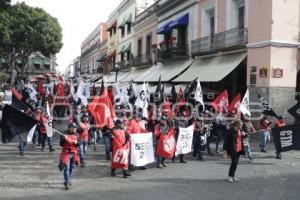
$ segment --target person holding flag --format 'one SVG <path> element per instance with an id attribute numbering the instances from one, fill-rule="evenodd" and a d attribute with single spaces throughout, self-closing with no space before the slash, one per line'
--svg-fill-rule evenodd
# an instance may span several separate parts
<path id="1" fill-rule="evenodd" d="M 41 139 L 40 139 L 41 141 L 42 151 L 44 151 L 46 142 L 46 139 L 49 147 L 49 151 L 51 152 L 54 152 L 55 150 L 53 147 L 52 142 L 52 138 L 47 136 L 47 127 L 45 126 L 49 126 L 47 124 L 47 116 L 42 112 L 42 108 L 40 106 L 37 110 L 36 118 L 39 123 L 38 124 L 38 132 Z"/>
<path id="2" fill-rule="evenodd" d="M 88 122 L 89 121 L 89 117 L 87 113 L 84 113 L 81 118 L 81 122 L 79 124 L 79 128 L 78 128 L 80 143 L 79 150 L 79 154 L 81 166 L 83 169 L 85 166 L 84 156 L 86 152 L 86 148 L 87 146 L 89 133 L 90 125 Z"/>
<path id="3" fill-rule="evenodd" d="M 251 162 L 253 161 L 253 158 L 250 145 L 250 134 L 256 132 L 256 131 L 250 119 L 250 116 L 247 112 L 245 115 L 242 115 L 243 121 L 244 122 L 242 128 L 242 130 L 245 134 L 244 141 L 243 139 L 244 145 L 245 153 L 247 157 L 248 157 Z"/>
<path id="4" fill-rule="evenodd" d="M 261 132 L 260 130 L 261 141 L 260 145 L 259 145 L 261 149 L 261 152 L 265 153 L 267 152 L 266 148 L 267 150 L 267 145 L 270 140 L 270 134 L 272 121 L 271 123 L 268 119 L 268 115 L 264 115 L 262 119 L 260 120 L 260 124 Z"/>
<path id="5" fill-rule="evenodd" d="M 162 115 L 160 118 L 159 123 L 155 126 L 154 130 L 154 134 L 158 141 L 164 139 L 161 137 L 163 137 L 167 136 L 172 128 L 172 124 L 170 120 L 168 120 L 168 118 L 166 114 L 162 114 Z M 157 155 L 157 168 L 163 169 L 161 168 L 166 167 L 167 167 L 165 160 L 166 158 L 160 155 Z M 175 145 L 174 130 L 173 131 L 173 136 L 172 135 L 169 137 L 173 137 L 173 143 L 174 143 L 173 145 L 168 142 L 169 145 L 174 147 L 169 149 L 171 152 L 170 156 L 172 156 L 174 153 L 175 149 Z M 157 149 L 158 150 L 160 150 L 160 148 L 164 148 L 164 146 L 166 144 L 158 142 Z M 163 145 L 163 146 L 159 146 L 159 145 Z M 157 154 L 159 154 L 158 152 L 157 150 Z M 170 141 L 172 141 L 171 139 Z"/>
<path id="6" fill-rule="evenodd" d="M 145 131 L 145 127 L 142 127 L 142 120 L 141 122 L 143 115 L 144 114 L 137 109 L 133 111 L 133 118 L 130 120 L 126 130 L 126 134 L 130 135 L 132 134 L 143 133 L 147 132 Z M 139 167 L 139 169 L 144 170 L 146 170 L 146 168 L 144 165 L 143 167 Z M 131 168 L 133 169 L 132 165 Z M 129 162 L 130 164 L 130 161 Z"/>
<path id="7" fill-rule="evenodd" d="M 77 125 L 73 122 L 68 124 L 68 130 L 67 135 L 62 136 L 60 141 L 60 145 L 62 149 L 60 156 L 60 161 L 58 166 L 61 172 L 62 171 L 63 171 L 64 177 L 64 182 L 65 190 L 69 190 L 71 185 L 71 179 L 74 166 L 74 164 L 78 166 L 80 163 L 80 159 L 78 155 L 78 151 L 77 149 L 79 145 L 78 141 L 78 137 L 76 133 L 76 129 Z"/>
<path id="8" fill-rule="evenodd" d="M 116 170 L 118 169 L 122 169 L 123 171 L 123 178 L 126 178 L 132 175 L 128 172 L 128 159 L 129 153 L 130 135 L 126 134 L 122 127 L 123 126 L 123 122 L 122 121 L 118 119 L 115 123 L 115 127 L 113 128 L 112 135 L 112 156 L 113 158 L 111 164 L 111 176 L 114 177 L 116 176 Z"/>

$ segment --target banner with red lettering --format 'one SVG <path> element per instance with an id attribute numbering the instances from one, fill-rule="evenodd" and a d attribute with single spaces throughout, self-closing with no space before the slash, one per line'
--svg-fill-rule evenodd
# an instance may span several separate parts
<path id="1" fill-rule="evenodd" d="M 128 169 L 128 165 L 129 147 L 129 142 L 124 143 L 126 144 L 119 143 L 121 142 L 113 138 L 113 142 L 112 147 L 113 145 L 112 154 L 112 168 L 115 169 Z"/>
<path id="2" fill-rule="evenodd" d="M 176 143 L 174 133 L 174 129 L 170 129 L 170 130 L 167 135 L 162 135 L 160 136 L 158 141 L 156 155 L 165 158 L 172 158 L 174 155 L 176 148 Z"/>
<path id="3" fill-rule="evenodd" d="M 221 112 L 229 110 L 228 109 L 228 105 L 229 103 L 227 90 L 224 90 L 211 104 L 211 105 L 217 112 Z"/>

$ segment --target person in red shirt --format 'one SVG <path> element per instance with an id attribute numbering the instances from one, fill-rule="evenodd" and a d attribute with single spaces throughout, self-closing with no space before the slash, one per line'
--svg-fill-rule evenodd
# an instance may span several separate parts
<path id="1" fill-rule="evenodd" d="M 113 128 L 112 135 L 112 154 L 113 156 L 111 170 L 111 176 L 115 177 L 116 175 L 116 169 L 117 169 L 121 168 L 123 171 L 123 178 L 126 178 L 132 174 L 128 173 L 128 164 L 125 164 L 127 165 L 121 167 L 114 163 L 114 159 L 115 157 L 118 150 L 117 144 L 125 145 L 129 143 L 130 136 L 127 134 L 125 132 L 122 127 L 123 126 L 123 122 L 120 120 L 116 120 L 115 124 L 115 128 Z M 130 155 L 127 155 L 127 159 L 128 157 Z M 128 152 L 129 154 L 129 150 L 128 148 Z"/>
<path id="2" fill-rule="evenodd" d="M 142 113 L 136 110 L 133 113 L 133 118 L 130 120 L 126 130 L 126 134 L 131 135 L 131 134 L 144 133 L 146 132 L 144 128 L 143 127 L 142 128 L 140 123 L 142 118 Z M 144 165 L 143 167 L 139 167 L 139 169 L 144 170 L 146 170 L 146 168 Z M 133 166 L 129 164 L 131 171 L 132 170 L 135 168 Z M 129 158 L 129 162 L 130 164 L 130 156 Z"/>
<path id="3" fill-rule="evenodd" d="M 229 172 L 228 182 L 233 183 L 231 182 L 238 181 L 238 180 L 239 179 L 235 178 L 235 173 L 237 168 L 240 155 L 245 155 L 244 151 L 243 138 L 244 137 L 243 133 L 241 129 L 243 124 L 241 120 L 237 119 L 233 122 L 232 126 L 227 133 L 224 142 L 223 150 L 224 148 L 224 158 L 228 158 L 227 157 L 229 154 L 231 158 L 231 163 L 230 167 Z"/>
<path id="4" fill-rule="evenodd" d="M 47 118 L 45 114 L 43 114 L 42 110 L 43 109 L 39 107 L 37 110 L 36 118 L 38 122 L 38 127 L 37 125 L 39 135 L 40 137 L 42 149 L 42 151 L 44 151 L 46 143 L 46 139 L 49 147 L 49 151 L 51 152 L 53 152 L 55 151 L 52 144 L 52 138 L 47 136 L 47 130 L 45 124 L 47 124 Z"/>
<path id="5" fill-rule="evenodd" d="M 79 154 L 81 166 L 82 168 L 86 166 L 85 165 L 84 156 L 86 152 L 86 148 L 87 146 L 89 133 L 90 125 L 88 122 L 89 121 L 89 117 L 88 114 L 84 113 L 81 118 L 81 122 L 79 124 L 79 130 L 78 128 L 80 144 L 79 149 Z"/>
<path id="6" fill-rule="evenodd" d="M 283 126 L 287 125 L 285 123 L 285 117 L 281 115 L 281 117 L 280 115 L 275 123 L 275 128 L 285 127 Z M 281 153 L 280 151 L 276 151 L 276 159 L 280 159 L 282 158 Z"/>
<path id="7" fill-rule="evenodd" d="M 60 171 L 64 171 L 64 182 L 65 190 L 69 190 L 71 185 L 70 181 L 72 176 L 72 172 L 75 164 L 75 165 L 79 165 L 80 161 L 80 159 L 78 155 L 78 150 L 77 150 L 79 143 L 78 144 L 78 139 L 79 139 L 76 133 L 76 124 L 72 122 L 73 123 L 69 123 L 67 135 L 62 136 L 60 142 L 62 149 L 60 156 L 60 161 L 58 166 L 60 170 Z"/>

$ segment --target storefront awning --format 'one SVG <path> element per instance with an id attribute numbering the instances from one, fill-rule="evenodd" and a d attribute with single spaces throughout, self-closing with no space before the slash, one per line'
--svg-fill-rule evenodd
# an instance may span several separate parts
<path id="1" fill-rule="evenodd" d="M 118 28 L 120 29 L 125 27 L 126 23 L 126 18 L 124 18 L 123 22 L 120 24 L 119 24 Z"/>
<path id="2" fill-rule="evenodd" d="M 106 30 L 109 31 L 112 29 L 117 27 L 117 21 L 116 21 Z"/>
<path id="3" fill-rule="evenodd" d="M 122 46 L 121 51 L 120 49 L 119 54 L 125 53 L 131 51 L 131 43 L 129 43 L 127 44 Z"/>
<path id="4" fill-rule="evenodd" d="M 156 31 L 157 34 L 164 34 L 171 31 L 170 24 L 173 22 L 171 21 L 159 27 Z"/>
<path id="5" fill-rule="evenodd" d="M 215 57 L 206 58 L 200 59 L 195 59 L 194 63 L 181 75 L 174 80 L 172 81 L 175 82 L 190 82 L 198 77 L 201 82 L 216 82 L 220 81 L 230 73 L 246 58 L 247 54 L 245 53 L 239 53 L 237 54 L 232 54 Z"/>
<path id="6" fill-rule="evenodd" d="M 131 12 L 127 18 L 125 23 L 127 24 L 132 23 L 132 15 Z"/>
<path id="7" fill-rule="evenodd" d="M 172 28 L 176 28 L 181 26 L 185 26 L 189 24 L 189 15 L 188 13 L 184 15 L 177 18 L 170 23 L 169 27 Z"/>
<path id="8" fill-rule="evenodd" d="M 179 61 L 174 61 L 163 63 L 158 63 L 158 64 L 151 67 L 145 72 L 140 76 L 133 81 L 137 82 L 145 82 L 143 81 L 150 82 L 157 82 L 159 78 L 160 75 L 161 77 L 161 81 L 166 82 L 168 82 L 172 80 L 182 73 L 185 70 L 193 63 L 193 60 L 177 60 Z"/>
<path id="9" fill-rule="evenodd" d="M 115 83 L 116 78 L 116 74 L 114 73 L 109 74 L 105 75 L 101 78 L 103 78 L 103 83 L 104 81 L 105 85 L 107 85 Z M 118 82 L 122 81 L 126 76 L 128 76 L 129 73 L 127 72 L 119 72 L 117 76 L 117 78 Z M 101 79 L 96 82 L 96 86 L 101 86 L 102 82 L 102 79 Z"/>
<path id="10" fill-rule="evenodd" d="M 49 61 L 44 61 L 44 65 L 50 65 L 52 63 Z"/>
<path id="11" fill-rule="evenodd" d="M 107 55 L 108 54 L 103 54 L 101 55 L 100 55 L 98 59 L 97 58 L 96 62 L 101 62 L 105 60 Z"/>
<path id="12" fill-rule="evenodd" d="M 116 55 L 116 50 L 115 49 L 107 53 L 106 58 L 106 59 L 110 59 Z"/>
<path id="13" fill-rule="evenodd" d="M 41 65 L 41 60 L 37 59 L 34 59 L 33 62 L 33 64 L 37 65 Z"/>
<path id="14" fill-rule="evenodd" d="M 146 68 L 131 68 L 131 70 L 129 72 L 128 76 L 127 76 L 123 79 L 119 82 L 129 82 L 134 81 L 138 79 L 145 74 L 145 72 L 150 68 L 148 67 Z"/>

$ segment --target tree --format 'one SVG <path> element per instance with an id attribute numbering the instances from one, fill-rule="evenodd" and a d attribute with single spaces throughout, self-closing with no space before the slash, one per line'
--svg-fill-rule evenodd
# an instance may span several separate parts
<path id="1" fill-rule="evenodd" d="M 10 6 L 11 0 L 0 0 L 0 10 L 4 10 L 8 8 Z"/>
<path id="2" fill-rule="evenodd" d="M 0 64 L 2 68 L 7 71 L 15 71 L 17 77 L 22 77 L 27 70 L 29 55 L 38 51 L 48 57 L 59 52 L 62 46 L 62 30 L 56 18 L 52 17 L 46 12 L 43 9 L 30 7 L 24 3 L 18 3 L 11 6 L 6 10 L 0 12 Z"/>

